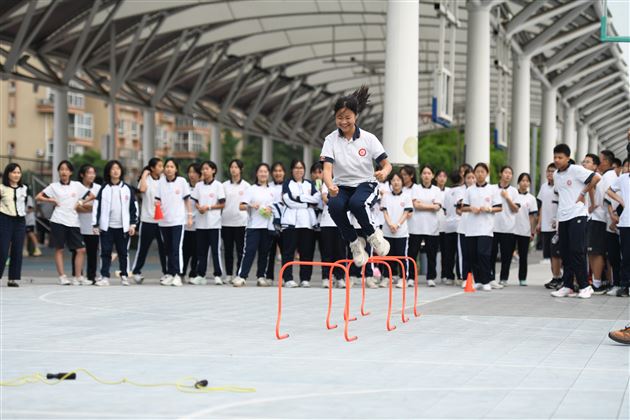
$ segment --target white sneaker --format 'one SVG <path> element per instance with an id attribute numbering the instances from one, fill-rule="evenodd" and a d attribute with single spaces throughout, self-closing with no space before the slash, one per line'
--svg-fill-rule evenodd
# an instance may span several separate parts
<path id="1" fill-rule="evenodd" d="M 225 280 L 225 284 L 233 284 L 233 276 L 229 275 L 227 275 Z"/>
<path id="2" fill-rule="evenodd" d="M 329 279 L 322 279 L 322 288 L 328 288 L 330 287 L 330 283 Z"/>
<path id="3" fill-rule="evenodd" d="M 169 275 L 166 275 L 162 277 L 160 281 L 160 284 L 164 286 L 171 286 L 173 282 L 173 276 Z"/>
<path id="4" fill-rule="evenodd" d="M 460 279 L 457 279 L 453 282 L 455 282 L 455 286 L 460 287 L 464 284 L 464 281 Z"/>
<path id="5" fill-rule="evenodd" d="M 84 286 L 92 285 L 93 283 L 93 282 L 82 276 L 78 278 L 80 286 L 81 285 Z"/>
<path id="6" fill-rule="evenodd" d="M 407 287 L 411 288 L 414 287 L 415 287 L 415 283 L 414 280 L 410 280 L 412 279 L 408 280 L 407 281 Z"/>
<path id="7" fill-rule="evenodd" d="M 96 286 L 108 286 L 110 285 L 109 280 L 109 278 L 105 277 L 98 279 L 95 283 Z"/>
<path id="8" fill-rule="evenodd" d="M 350 243 L 350 247 L 352 254 L 354 263 L 357 267 L 361 267 L 367 263 L 369 256 L 365 250 L 365 240 L 359 237 L 354 242 Z"/>
<path id="9" fill-rule="evenodd" d="M 59 277 L 59 284 L 62 285 L 70 285 L 72 284 L 66 275 L 65 274 L 60 276 Z"/>
<path id="10" fill-rule="evenodd" d="M 219 285 L 224 285 L 223 281 L 222 281 L 221 277 L 217 276 L 215 276 L 214 279 L 214 284 L 218 286 Z"/>
<path id="11" fill-rule="evenodd" d="M 346 285 L 345 280 L 342 279 L 337 281 L 337 288 L 341 289 L 345 289 L 346 287 Z"/>
<path id="12" fill-rule="evenodd" d="M 551 295 L 555 297 L 570 297 L 576 294 L 574 292 L 571 288 L 563 287 L 555 291 L 551 292 Z"/>
<path id="13" fill-rule="evenodd" d="M 482 284 L 479 290 L 486 291 L 491 291 L 493 287 L 489 283 L 487 284 Z"/>
<path id="14" fill-rule="evenodd" d="M 616 296 L 617 290 L 621 289 L 620 288 L 619 286 L 614 286 L 606 292 L 605 295 L 612 296 Z"/>
<path id="15" fill-rule="evenodd" d="M 376 229 L 374 233 L 368 237 L 368 241 L 372 247 L 374 253 L 380 256 L 387 256 L 390 250 L 390 245 L 388 241 L 384 238 L 383 233 L 381 229 Z"/>
<path id="16" fill-rule="evenodd" d="M 257 280 L 257 286 L 260 287 L 269 287 L 270 285 L 264 277 L 259 277 Z"/>
<path id="17" fill-rule="evenodd" d="M 77 286 L 81 285 L 80 279 L 77 277 L 73 277 L 71 283 L 73 286 Z"/>
<path id="18" fill-rule="evenodd" d="M 399 278 L 396 283 L 396 288 L 402 288 L 404 287 L 404 283 L 402 278 Z"/>
<path id="19" fill-rule="evenodd" d="M 443 282 L 444 285 L 451 286 L 454 284 L 454 280 L 450 279 L 444 279 Z"/>
<path id="20" fill-rule="evenodd" d="M 114 275 L 115 273 L 115 277 L 120 278 L 121 272 L 120 270 L 115 270 Z"/>
<path id="21" fill-rule="evenodd" d="M 195 285 L 207 285 L 207 280 L 205 277 L 201 276 L 196 276 L 195 278 L 189 279 L 188 283 Z"/>
<path id="22" fill-rule="evenodd" d="M 383 277 L 380 282 L 379 285 L 380 288 L 388 288 L 389 286 L 389 278 L 387 277 Z M 397 281 L 399 281 L 399 279 L 397 276 L 393 276 L 392 279 L 393 284 L 396 284 Z"/>
<path id="23" fill-rule="evenodd" d="M 144 280 L 144 277 L 140 274 L 133 274 L 133 279 L 136 284 L 142 284 Z"/>
<path id="24" fill-rule="evenodd" d="M 586 288 L 580 289 L 578 294 L 577 297 L 583 299 L 590 299 L 593 293 L 593 289 L 591 286 L 587 286 Z"/>
<path id="25" fill-rule="evenodd" d="M 232 285 L 235 287 L 242 287 L 246 286 L 246 280 L 238 276 L 237 276 L 232 279 L 231 280 Z"/>
<path id="26" fill-rule="evenodd" d="M 504 286 L 500 284 L 494 280 L 493 280 L 489 282 L 489 284 L 492 289 L 502 289 Z"/>
<path id="27" fill-rule="evenodd" d="M 180 276 L 179 275 L 175 275 L 172 279 L 171 286 L 180 287 L 183 285 L 182 280 Z"/>
<path id="28" fill-rule="evenodd" d="M 295 288 L 299 287 L 298 283 L 292 280 L 285 282 L 284 285 L 285 288 Z"/>
<path id="29" fill-rule="evenodd" d="M 127 276 L 121 276 L 121 285 L 124 286 L 130 286 L 130 284 Z"/>
<path id="30" fill-rule="evenodd" d="M 500 280 L 499 283 L 499 285 L 503 287 L 507 287 L 508 283 L 508 281 L 506 280 Z"/>
<path id="31" fill-rule="evenodd" d="M 379 286 L 379 284 L 376 278 L 372 277 L 367 277 L 366 280 L 366 286 L 371 289 L 377 289 Z"/>
<path id="32" fill-rule="evenodd" d="M 434 280 L 427 280 L 427 286 L 430 287 L 436 287 L 436 284 Z"/>
<path id="33" fill-rule="evenodd" d="M 301 281 L 299 286 L 303 288 L 310 288 L 310 281 Z"/>

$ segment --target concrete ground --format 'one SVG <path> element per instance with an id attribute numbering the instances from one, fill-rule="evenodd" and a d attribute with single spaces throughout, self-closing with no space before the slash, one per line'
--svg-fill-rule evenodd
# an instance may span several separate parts
<path id="1" fill-rule="evenodd" d="M 511 286 L 501 290 L 466 294 L 454 286 L 420 287 L 420 317 L 403 324 L 400 319 L 400 290 L 395 290 L 394 331 L 385 331 L 387 289 L 367 290 L 367 309 L 373 313 L 350 324 L 350 332 L 360 337 L 353 343 L 343 341 L 342 314 L 344 291 L 334 290 L 333 319 L 341 328 L 326 331 L 324 323 L 328 292 L 319 288 L 284 290 L 283 332 L 291 333 L 287 340 L 276 340 L 274 330 L 277 312 L 277 289 L 254 288 L 251 280 L 246 288 L 206 286 L 159 287 L 155 261 L 150 262 L 147 285 L 127 287 L 63 287 L 55 285 L 50 258 L 30 259 L 25 266 L 26 278 L 19 289 L 1 288 L 1 381 L 36 372 L 65 372 L 84 367 L 105 380 L 126 378 L 145 383 L 171 382 L 189 376 L 208 380 L 211 387 L 229 385 L 256 389 L 251 393 L 216 392 L 201 394 L 182 393 L 173 388 L 141 388 L 130 385 L 100 385 L 80 372 L 77 379 L 56 385 L 32 384 L 19 387 L 1 387 L 0 418 L 437 418 L 629 418 L 630 347 L 611 342 L 607 336 L 608 330 L 622 328 L 630 318 L 629 299 L 595 295 L 591 300 L 553 299 L 541 285 L 549 279 L 549 265 L 539 263 L 533 255 L 527 287 Z M 360 288 L 352 288 L 352 315 L 359 315 Z"/>

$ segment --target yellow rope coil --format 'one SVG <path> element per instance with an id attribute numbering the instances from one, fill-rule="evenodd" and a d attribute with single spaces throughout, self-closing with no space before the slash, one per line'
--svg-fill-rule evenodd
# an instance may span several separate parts
<path id="1" fill-rule="evenodd" d="M 174 387 L 180 392 L 196 394 L 201 394 L 215 392 L 246 393 L 256 392 L 256 388 L 249 388 L 233 386 L 201 387 L 194 386 L 199 382 L 196 378 L 190 376 L 182 378 L 173 383 L 162 383 L 146 384 L 133 381 L 127 378 L 111 381 L 102 379 L 84 368 L 80 368 L 67 373 L 59 379 L 51 380 L 46 379 L 46 376 L 40 373 L 31 374 L 0 382 L 0 387 L 17 387 L 29 384 L 42 383 L 48 385 L 56 385 L 62 382 L 71 375 L 80 372 L 84 373 L 98 383 L 105 385 L 112 385 L 129 384 L 138 387 L 145 388 L 168 387 Z"/>

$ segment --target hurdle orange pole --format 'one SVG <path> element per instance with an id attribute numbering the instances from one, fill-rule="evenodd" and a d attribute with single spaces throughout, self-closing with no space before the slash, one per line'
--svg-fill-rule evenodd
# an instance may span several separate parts
<path id="1" fill-rule="evenodd" d="M 335 261 L 335 263 L 345 265 L 345 266 L 348 270 L 348 275 L 346 279 L 346 288 L 350 287 L 349 284 L 349 272 L 350 266 L 353 262 L 353 260 L 351 259 L 343 259 Z M 330 311 L 332 303 L 332 299 L 330 299 L 329 302 L 329 306 L 328 310 Z M 351 321 L 356 321 L 357 319 L 356 317 L 352 317 L 348 320 Z M 344 321 L 346 316 L 345 311 L 344 312 Z M 330 294 L 332 293 L 331 291 Z"/>
<path id="2" fill-rule="evenodd" d="M 387 262 L 383 261 L 379 261 L 379 263 L 387 267 L 389 275 L 388 305 L 386 320 L 386 327 L 388 331 L 392 331 L 396 329 L 396 326 L 391 326 L 391 318 L 393 302 L 393 279 L 391 265 Z M 365 292 L 365 270 L 367 263 L 362 268 L 362 275 L 363 291 L 363 295 Z M 363 299 L 362 306 L 362 312 L 363 310 L 363 305 L 366 299 Z M 371 314 L 368 311 L 366 314 L 367 315 Z M 374 262 L 369 259 L 368 262 Z"/>
<path id="3" fill-rule="evenodd" d="M 282 297 L 283 275 L 286 268 L 290 266 L 297 265 L 324 266 L 335 268 L 341 268 L 346 274 L 346 279 L 349 280 L 349 272 L 348 267 L 343 266 L 342 264 L 321 262 L 297 261 L 291 261 L 286 263 L 282 266 L 279 274 L 278 287 L 278 313 L 275 333 L 278 340 L 289 338 L 289 334 L 280 334 L 280 327 L 282 312 Z M 332 294 L 330 290 L 329 295 L 329 311 L 327 315 L 327 328 L 332 329 L 337 326 L 330 326 L 329 319 L 330 309 L 332 302 Z M 348 340 L 347 333 L 347 321 L 346 326 L 345 333 L 347 341 L 354 341 L 352 340 Z M 332 284 L 332 276 L 328 279 Z"/>
<path id="4" fill-rule="evenodd" d="M 406 298 L 406 273 L 405 266 L 400 259 L 402 258 L 406 258 L 408 257 L 388 256 L 373 256 L 368 259 L 368 262 L 377 262 L 382 264 L 386 261 L 398 262 L 401 268 L 403 285 L 402 292 L 402 303 L 401 318 L 403 323 L 409 322 L 409 318 L 405 316 Z"/>
<path id="5" fill-rule="evenodd" d="M 399 256 L 401 257 L 396 257 L 398 258 L 407 260 L 411 261 L 414 268 L 414 317 L 418 317 L 422 314 L 417 310 L 418 292 L 419 288 L 418 287 L 418 271 L 417 264 L 414 258 L 407 256 Z"/>

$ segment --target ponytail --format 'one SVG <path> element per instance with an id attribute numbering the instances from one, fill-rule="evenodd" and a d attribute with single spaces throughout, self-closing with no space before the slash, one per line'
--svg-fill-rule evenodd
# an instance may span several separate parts
<path id="1" fill-rule="evenodd" d="M 356 115 L 360 114 L 366 107 L 369 102 L 370 93 L 368 91 L 369 87 L 363 84 L 362 86 L 349 95 L 338 98 L 334 106 L 334 110 L 335 114 L 341 109 L 346 108 L 352 111 Z"/>

